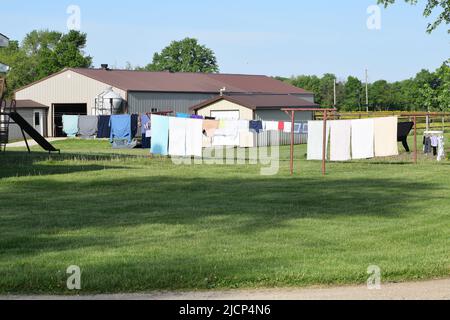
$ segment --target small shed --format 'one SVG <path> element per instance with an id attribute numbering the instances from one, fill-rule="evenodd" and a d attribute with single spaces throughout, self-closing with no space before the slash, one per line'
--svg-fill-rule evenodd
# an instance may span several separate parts
<path id="1" fill-rule="evenodd" d="M 17 114 L 18 113 L 43 136 L 46 136 L 47 130 L 47 119 L 48 107 L 32 100 L 17 100 L 16 103 Z M 19 126 L 15 124 L 10 124 L 9 129 L 9 141 L 22 140 L 23 136 Z M 7 105 L 9 106 L 11 102 L 7 101 Z"/>

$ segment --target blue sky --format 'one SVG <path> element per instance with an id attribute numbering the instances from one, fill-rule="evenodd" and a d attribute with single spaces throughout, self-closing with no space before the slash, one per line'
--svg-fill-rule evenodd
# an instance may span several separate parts
<path id="1" fill-rule="evenodd" d="M 67 31 L 67 6 L 78 5 L 81 10 L 81 31 L 88 33 L 87 53 L 94 57 L 95 66 L 105 63 L 123 68 L 128 60 L 133 65 L 144 65 L 150 62 L 154 52 L 159 51 L 171 41 L 181 39 L 188 36 L 198 38 L 200 42 L 215 50 L 222 73 L 243 73 L 288 76 L 300 74 L 313 74 L 320 75 L 326 72 L 335 73 L 340 79 L 352 74 L 362 79 L 364 75 L 364 69 L 368 67 L 371 81 L 382 79 L 393 81 L 411 77 L 422 68 L 435 69 L 450 56 L 450 39 L 445 25 L 430 35 L 425 32 L 428 20 L 422 16 L 423 5 L 409 6 L 401 2 L 381 12 L 381 30 L 369 30 L 365 24 L 369 16 L 365 10 L 377 0 L 286 0 L 270 1 L 260 0 L 196 1 L 175 0 L 155 1 L 55 0 L 28 1 L 24 0 L 1 1 L 1 12 L 0 31 L 13 39 L 22 39 L 26 33 L 34 29 L 48 29 Z"/>

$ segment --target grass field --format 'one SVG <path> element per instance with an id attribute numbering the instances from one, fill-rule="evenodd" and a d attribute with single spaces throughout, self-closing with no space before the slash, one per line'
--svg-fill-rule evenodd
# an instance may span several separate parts
<path id="1" fill-rule="evenodd" d="M 320 163 L 304 161 L 305 145 L 296 148 L 296 176 L 289 176 L 288 148 L 282 148 L 280 173 L 274 176 L 261 176 L 259 165 L 228 166 L 224 165 L 175 166 L 169 159 L 149 158 L 146 151 L 138 150 L 116 152 L 104 141 L 80 141 L 74 140 L 54 143 L 62 152 L 61 156 L 42 153 L 27 154 L 18 148 L 0 156 L 0 293 L 66 293 L 67 266 L 78 265 L 82 271 L 82 293 L 121 293 L 159 290 L 294 287 L 322 284 L 328 285 L 366 283 L 368 265 L 377 265 L 381 268 L 383 281 L 403 281 L 446 277 L 450 276 L 450 161 L 437 163 L 422 156 L 418 165 L 410 164 L 410 155 L 402 154 L 399 158 L 329 164 L 327 177 L 320 176 Z"/>

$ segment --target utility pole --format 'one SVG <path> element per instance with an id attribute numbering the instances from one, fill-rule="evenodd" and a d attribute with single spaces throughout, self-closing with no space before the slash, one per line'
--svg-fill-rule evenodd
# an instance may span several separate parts
<path id="1" fill-rule="evenodd" d="M 335 77 L 334 79 L 334 108 L 336 108 L 337 102 L 337 93 L 336 88 L 337 82 Z"/>
<path id="2" fill-rule="evenodd" d="M 369 111 L 369 97 L 368 80 L 368 69 L 366 69 L 365 72 L 366 91 L 366 108 L 368 114 Z"/>

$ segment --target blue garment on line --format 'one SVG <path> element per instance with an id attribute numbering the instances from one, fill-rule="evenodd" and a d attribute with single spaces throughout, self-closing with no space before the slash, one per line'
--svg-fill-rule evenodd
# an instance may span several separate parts
<path id="1" fill-rule="evenodd" d="M 259 134 L 262 130 L 263 132 L 263 126 L 262 121 L 250 121 L 249 123 L 249 127 L 250 131 L 251 131 L 255 132 Z"/>
<path id="2" fill-rule="evenodd" d="M 142 114 L 141 117 L 141 134 L 145 135 L 147 130 L 150 130 L 150 116 L 146 114 Z"/>
<path id="3" fill-rule="evenodd" d="M 152 115 L 151 118 L 152 133 L 151 146 L 151 153 L 166 156 L 168 155 L 169 129 L 169 118 L 164 116 Z"/>
<path id="4" fill-rule="evenodd" d="M 189 118 L 192 116 L 189 114 L 181 113 L 177 113 L 177 118 Z"/>
<path id="5" fill-rule="evenodd" d="M 76 137 L 76 134 L 77 136 L 79 130 L 78 127 L 79 116 L 77 115 L 63 115 L 62 119 L 63 123 L 63 130 L 69 138 L 70 137 Z"/>
<path id="6" fill-rule="evenodd" d="M 111 134 L 110 121 L 111 116 L 107 115 L 108 116 L 101 115 L 100 117 L 99 115 L 98 125 L 98 129 L 97 138 L 102 139 L 110 138 Z"/>
<path id="7" fill-rule="evenodd" d="M 114 139 L 128 139 L 129 143 L 133 142 L 132 141 L 131 122 L 131 116 L 129 115 L 113 115 L 110 119 L 110 124 L 111 130 L 110 141 L 112 144 Z"/>

